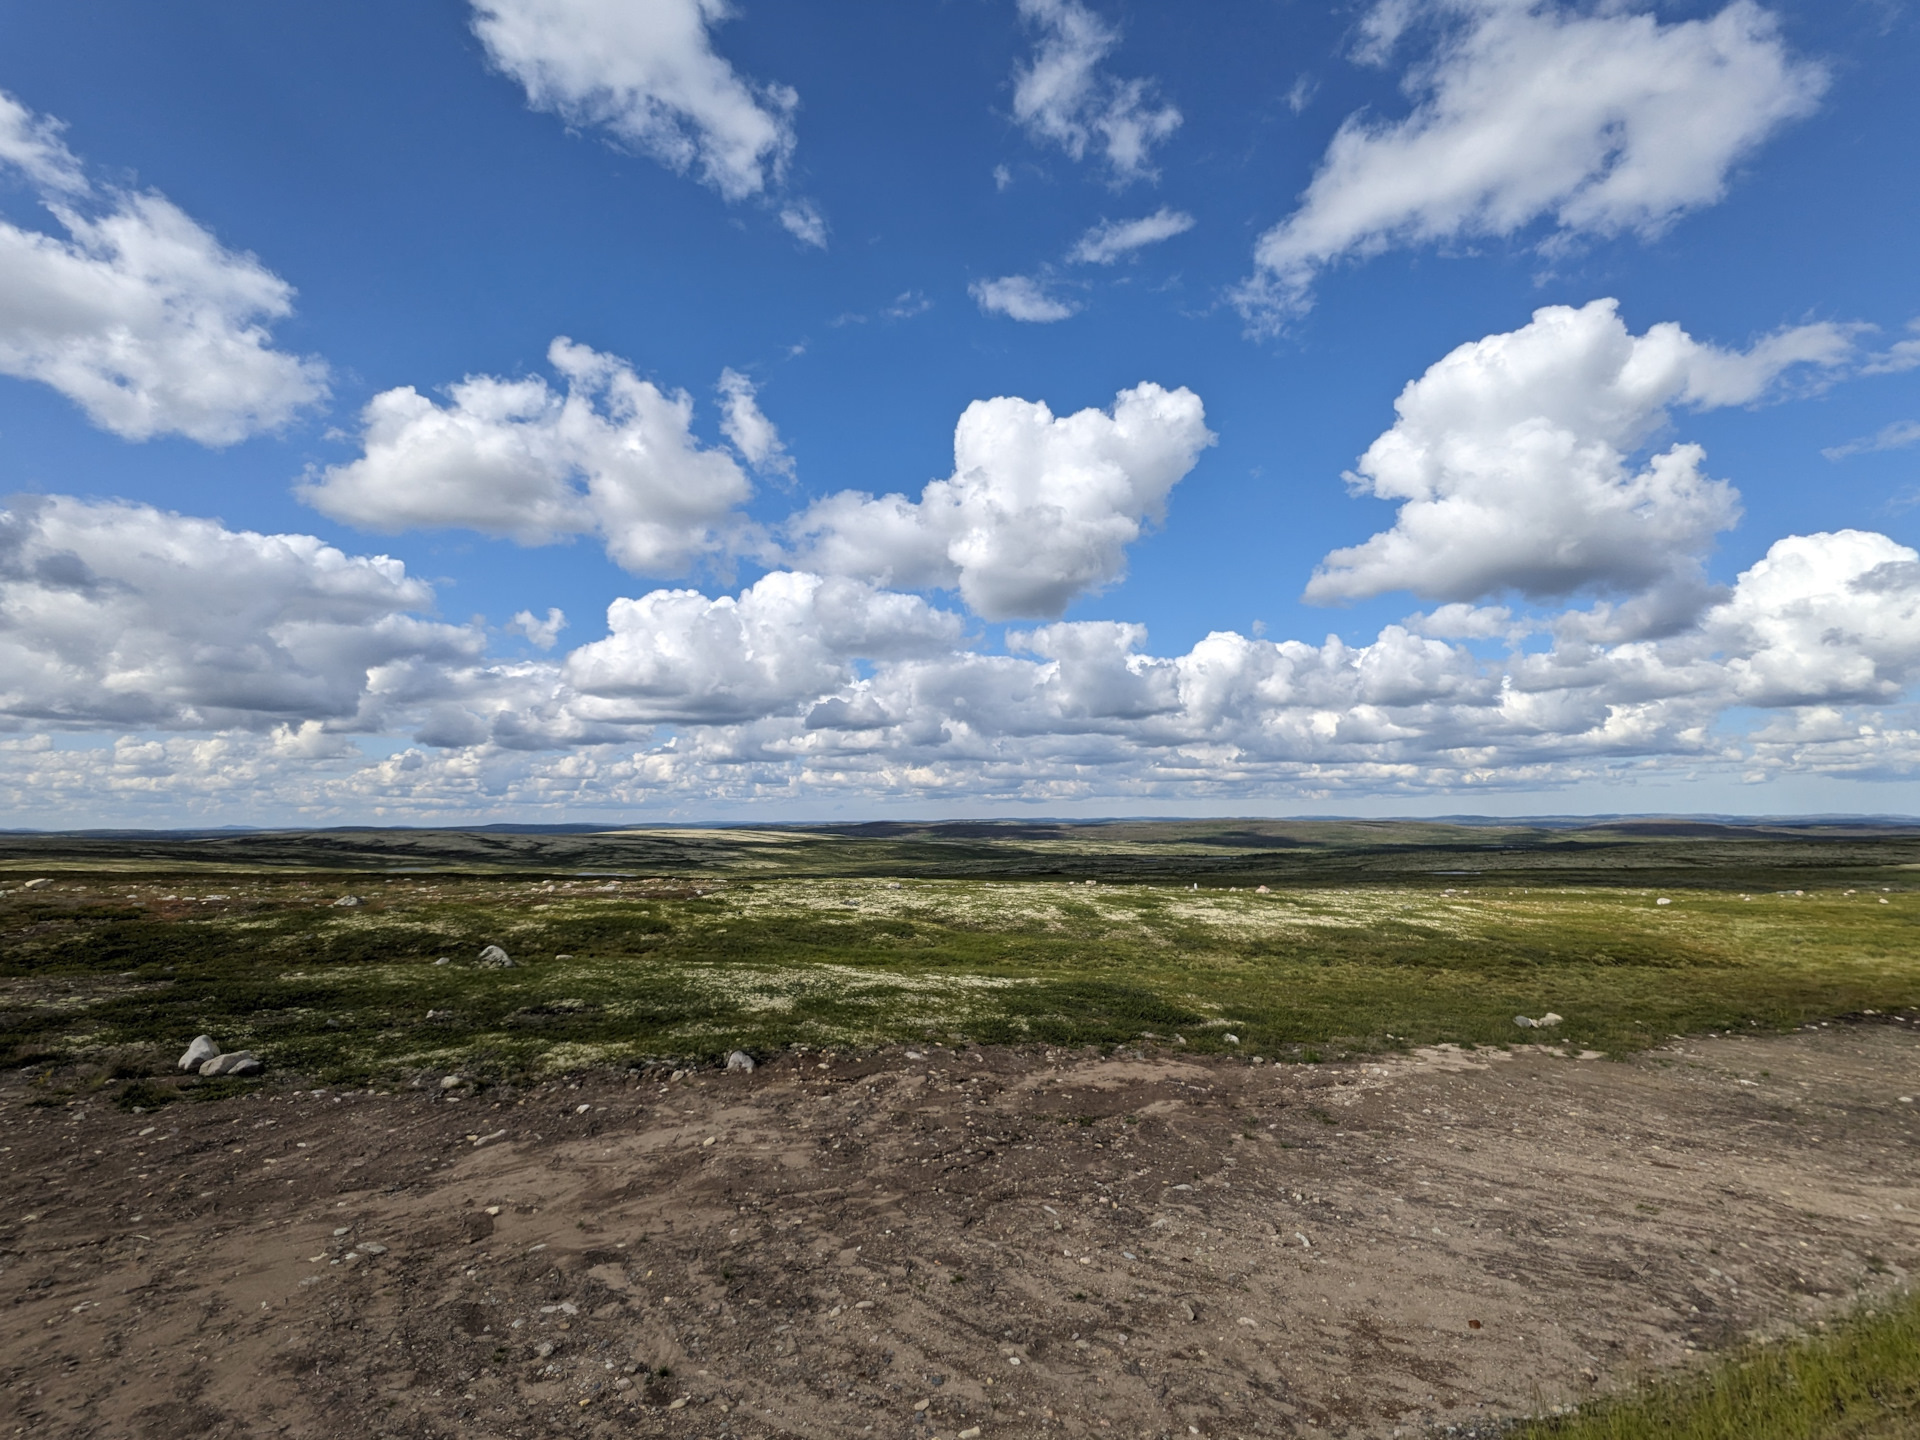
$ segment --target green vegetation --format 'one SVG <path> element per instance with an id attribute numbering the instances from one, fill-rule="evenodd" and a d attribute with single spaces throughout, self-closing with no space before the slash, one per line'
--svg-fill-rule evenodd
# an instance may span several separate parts
<path id="1" fill-rule="evenodd" d="M 1575 1416 L 1537 1422 L 1520 1430 L 1516 1440 L 1775 1440 L 1907 1440 L 1920 1434 L 1920 1297 L 1909 1296 L 1890 1309 L 1863 1312 L 1798 1341 L 1747 1348 L 1721 1360 L 1708 1373 L 1654 1385 L 1630 1397 L 1587 1407 Z"/>
<path id="2" fill-rule="evenodd" d="M 357 831 L 274 835 L 0 837 L 0 1062 L 37 1069 L 45 1103 L 96 1093 L 130 1110 L 241 1093 L 258 1081 L 179 1079 L 171 1060 L 200 1031 L 267 1058 L 268 1081 L 387 1082 L 452 1070 L 491 1082 L 599 1065 L 716 1059 L 728 1051 L 928 1041 L 1162 1047 L 1303 1061 L 1438 1042 L 1493 1046 L 1534 1040 L 1620 1055 L 1682 1032 L 1789 1028 L 1825 1017 L 1920 1007 L 1920 830 L 1865 826 L 1460 826 L 1396 823 L 1158 822 L 1103 825 L 968 825 L 538 834 Z M 1520 1429 L 1538 1440 L 1637 1440 L 1637 1436 L 1819 1440 L 1920 1435 L 1920 1303 L 1909 1301 L 1798 1342 L 1744 1351 L 1707 1373 Z M 514 957 L 513 969 L 482 968 L 478 952 L 497 943 Z M 1515 1015 L 1565 1017 L 1548 1032 L 1516 1028 Z"/>
<path id="3" fill-rule="evenodd" d="M 114 1067 L 119 1081 L 154 1077 L 196 1032 L 263 1055 L 271 1071 L 340 1083 L 456 1069 L 487 1079 L 656 1059 L 712 1059 L 730 1050 L 921 1041 L 1169 1046 L 1298 1060 L 1426 1043 L 1503 1044 L 1538 1038 L 1618 1055 L 1683 1031 L 1790 1027 L 1823 1016 L 1920 1005 L 1918 832 L 1893 827 L 1652 825 L 1565 828 L 1345 822 L 1155 822 L 1094 825 L 963 825 L 561 834 L 354 831 L 280 835 L 0 837 L 0 1061 Z M 481 969 L 475 957 L 489 943 L 505 947 L 515 968 Z M 1564 1015 L 1551 1033 L 1517 1029 L 1514 1016 Z"/>
<path id="4" fill-rule="evenodd" d="M 816 827 L 600 830 L 587 827 L 461 831 L 349 829 L 335 831 L 0 835 L 0 872 L 86 871 L 180 877 L 261 872 L 378 875 L 410 873 L 560 877 L 590 872 L 688 877 L 1048 878 L 1226 885 L 1456 883 L 1450 877 L 1570 885 L 1648 884 L 1741 889 L 1893 883 L 1920 868 L 1920 827 L 1845 823 L 1745 824 L 1637 819 L 1595 824 L 1460 824 L 1426 821 L 1210 821 L 882 823 Z"/>

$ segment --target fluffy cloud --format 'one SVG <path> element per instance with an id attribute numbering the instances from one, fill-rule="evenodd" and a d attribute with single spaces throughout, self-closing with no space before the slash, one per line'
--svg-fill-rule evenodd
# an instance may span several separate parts
<path id="1" fill-rule="evenodd" d="M 636 376 L 626 363 L 560 337 L 550 347 L 548 360 L 567 382 L 566 394 L 556 394 L 543 378 L 471 377 L 449 388 L 451 404 L 442 406 L 408 386 L 376 394 L 363 411 L 362 458 L 327 470 L 298 487 L 301 498 L 336 519 L 388 534 L 409 528 L 466 528 L 537 546 L 582 533 L 598 533 L 614 561 L 637 573 L 681 574 L 696 558 L 719 550 L 735 508 L 750 495 L 750 483 L 724 450 L 703 448 L 691 432 L 692 399 L 682 391 L 670 395 Z"/>
<path id="2" fill-rule="evenodd" d="M 473 0 L 473 27 L 494 65 L 524 88 L 533 107 L 558 114 L 570 124 L 602 127 L 621 142 L 682 173 L 691 171 L 731 201 L 777 189 L 795 145 L 793 118 L 799 96 L 788 86 L 750 84 L 714 51 L 709 28 L 731 14 L 726 0 Z M 808 241 L 825 233 L 812 209 L 794 207 L 787 228 Z"/>
<path id="3" fill-rule="evenodd" d="M 1689 620 L 1705 598 L 1700 557 L 1739 513 L 1735 490 L 1703 474 L 1704 451 L 1679 443 L 1637 465 L 1630 457 L 1666 422 L 1671 407 L 1729 405 L 1757 400 L 1794 365 L 1837 365 L 1851 350 L 1846 330 L 1826 324 L 1769 336 L 1748 351 L 1732 352 L 1699 343 L 1671 322 L 1629 334 L 1612 299 L 1577 308 L 1547 307 L 1521 329 L 1462 345 L 1405 388 L 1395 405 L 1398 419 L 1363 455 L 1349 481 L 1355 488 L 1401 505 L 1393 528 L 1327 556 L 1307 587 L 1307 598 L 1323 604 L 1405 589 L 1432 600 L 1466 603 L 1512 591 L 1540 600 L 1584 591 L 1623 594 L 1664 590 L 1675 603 L 1655 605 L 1642 620 L 1653 627 Z"/>
<path id="4" fill-rule="evenodd" d="M 1124 573 L 1126 548 L 1139 537 L 1145 524 L 1162 518 L 1167 497 L 1212 442 L 1200 398 L 1184 388 L 1170 391 L 1149 382 L 1119 393 L 1110 412 L 1091 409 L 1057 418 L 1045 404 L 1006 397 L 972 403 L 956 424 L 953 476 L 927 484 L 917 502 L 895 493 L 878 499 L 850 490 L 819 501 L 790 524 L 804 567 L 905 588 L 956 587 L 974 612 L 989 620 L 1058 616 L 1078 596 L 1111 583 Z"/>
<path id="5" fill-rule="evenodd" d="M 723 405 L 722 433 L 754 470 L 792 477 L 795 463 L 784 445 L 773 422 L 766 417 L 757 404 L 757 391 L 752 381 L 740 372 L 724 368 L 717 386 Z"/>
<path id="6" fill-rule="evenodd" d="M 332 728 L 374 728 L 455 683 L 450 676 L 475 664 L 485 642 L 476 632 L 419 618 L 433 596 L 397 559 L 349 556 L 310 536 L 229 531 L 216 522 L 123 503 L 94 503 L 55 497 L 18 502 L 0 517 L 0 713 L 10 723 L 174 729 L 293 726 L 322 721 Z"/>
<path id="7" fill-rule="evenodd" d="M 1561 784 L 1623 763 L 1749 766 L 1754 749 L 1719 723 L 1739 706 L 1782 711 L 1772 733 L 1785 737 L 1813 717 L 1847 717 L 1849 706 L 1896 704 L 1920 677 L 1920 556 L 1880 535 L 1844 532 L 1781 540 L 1693 628 L 1666 639 L 1601 646 L 1578 641 L 1495 660 L 1394 624 L 1367 645 L 1270 641 L 1219 631 L 1176 657 L 1146 653 L 1142 627 L 1104 622 L 1057 623 L 1014 639 L 1015 655 L 950 652 L 887 662 L 809 708 L 804 728 L 786 719 L 720 728 L 676 749 L 673 767 L 730 759 L 818 787 L 962 794 L 1207 796 L 1305 788 L 1410 791 Z M 1878 714 L 1847 719 L 1853 736 L 1874 728 L 1905 734 L 1904 749 L 1879 747 L 1877 763 L 1920 764 L 1911 726 L 1889 728 Z M 1810 763 L 1781 741 L 1770 763 L 1788 767 Z"/>
<path id="8" fill-rule="evenodd" d="M 611 603 L 605 633 L 560 656 L 488 662 L 484 627 L 434 623 L 431 592 L 393 559 L 348 556 L 308 536 L 251 534 L 137 505 L 43 498 L 0 517 L 0 807 L 117 823 L 162 823 L 188 815 L 455 820 L 854 802 L 1238 802 L 1257 797 L 1538 791 L 1582 782 L 1796 774 L 1900 778 L 1920 776 L 1920 551 L 1861 530 L 1784 537 L 1723 588 L 1707 587 L 1699 558 L 1736 503 L 1684 443 L 1636 461 L 1675 407 L 1748 403 L 1780 388 L 1798 365 L 1832 366 L 1851 354 L 1849 331 L 1807 326 L 1728 352 L 1663 324 L 1635 337 L 1604 302 L 1540 310 L 1529 325 L 1462 346 L 1408 386 L 1355 482 L 1403 506 L 1394 529 L 1332 558 L 1315 581 L 1335 598 L 1407 586 L 1442 603 L 1359 644 L 1210 634 L 1181 654 L 1155 653 L 1142 626 L 1103 620 L 1044 624 L 988 650 L 959 615 L 906 590 L 953 587 L 981 617 L 1049 616 L 1123 572 L 1127 549 L 1212 440 L 1197 396 L 1146 384 L 1073 416 L 1011 397 L 976 402 L 956 425 L 954 473 L 909 498 L 843 492 L 792 522 L 793 563 L 732 596 L 663 588 Z M 591 456 L 647 448 L 662 434 L 611 391 L 642 390 L 681 418 L 663 433 L 687 445 L 684 409 L 606 357 L 559 342 L 554 363 L 583 393 L 557 398 L 539 381 L 505 420 L 461 394 L 431 412 L 469 432 L 459 454 L 565 455 L 563 495 L 537 484 L 487 513 L 596 517 Z M 1592 608 L 1556 613 L 1478 601 L 1505 591 L 1540 599 L 1593 591 Z M 522 610 L 503 628 L 556 650 L 565 615 Z M 412 738 L 398 753 L 368 756 L 352 734 Z M 61 732 L 105 730 L 120 739 L 76 750 Z M 743 453 L 768 439 L 734 416 Z M 529 536 L 576 533 L 542 518 Z"/>
<path id="9" fill-rule="evenodd" d="M 961 634 L 960 619 L 913 596 L 879 590 L 858 581 L 776 570 L 736 597 L 707 598 L 695 590 L 656 591 L 637 599 L 615 600 L 608 612 L 609 637 L 575 650 L 566 661 L 566 679 L 589 702 L 581 708 L 598 719 L 644 724 L 672 721 L 726 724 L 790 712 L 852 682 L 855 658 L 885 659 L 953 649 Z"/>
<path id="10" fill-rule="evenodd" d="M 1191 215 L 1163 207 L 1154 214 L 1130 221 L 1101 223 L 1088 231 L 1075 246 L 1068 257 L 1075 262 L 1109 265 L 1148 246 L 1160 243 L 1193 229 L 1195 221 Z"/>
<path id="11" fill-rule="evenodd" d="M 1544 219 L 1562 237 L 1658 232 L 1683 212 L 1719 200 L 1731 169 L 1783 124 L 1812 112 L 1828 81 L 1823 67 L 1790 56 L 1771 13 L 1742 0 L 1706 19 L 1662 24 L 1652 15 L 1609 5 L 1588 12 L 1541 0 L 1380 0 L 1363 23 L 1366 56 L 1380 59 L 1416 23 L 1439 34 L 1432 57 L 1408 70 L 1405 86 L 1416 104 L 1405 119 L 1381 123 L 1357 114 L 1342 124 L 1296 212 L 1263 236 L 1256 247 L 1257 275 L 1239 297 L 1251 320 L 1264 327 L 1305 306 L 1316 273 L 1340 257 L 1373 255 L 1391 246 L 1484 236 L 1510 236 Z"/>
<path id="12" fill-rule="evenodd" d="M 1019 0 L 1020 16 L 1041 35 L 1031 62 L 1017 70 L 1013 114 L 1035 139 L 1056 144 L 1078 162 L 1092 148 L 1101 152 L 1116 185 L 1154 176 L 1150 153 L 1182 123 L 1179 111 L 1172 106 L 1154 104 L 1152 83 L 1142 79 L 1121 80 L 1101 70 L 1101 63 L 1118 44 L 1118 33 L 1078 0 Z"/>
<path id="13" fill-rule="evenodd" d="M 291 314 L 293 289 L 251 256 L 226 250 L 210 233 L 157 193 L 95 195 L 74 158 L 58 139 L 58 126 L 0 94 L 0 160 L 38 187 L 67 239 L 0 222 L 0 373 L 47 384 L 80 406 L 95 424 L 132 441 L 172 432 L 217 447 L 278 427 L 327 394 L 325 365 L 273 349 L 268 324 Z"/>
<path id="14" fill-rule="evenodd" d="M 551 651 L 557 643 L 559 632 L 567 627 L 565 613 L 558 607 L 550 607 L 544 619 L 535 617 L 529 609 L 516 612 L 506 629 L 522 636 L 542 651 Z"/>
<path id="15" fill-rule="evenodd" d="M 1763 559 L 1741 575 L 1730 599 L 1710 614 L 1703 628 L 1706 642 L 1725 661 L 1727 690 L 1742 703 L 1771 707 L 1897 701 L 1920 677 L 1920 553 L 1875 532 L 1848 531 L 1789 537 L 1774 544 Z"/>
<path id="16" fill-rule="evenodd" d="M 337 727 L 287 706 L 243 712 L 252 730 L 158 741 L 127 736 L 109 748 L 63 749 L 44 735 L 5 740 L 0 802 L 22 814 L 54 802 L 93 818 L 205 813 L 245 803 L 253 814 L 459 820 L 695 806 L 707 814 L 832 798 L 925 805 L 999 798 L 1058 804 L 1126 798 L 1231 801 L 1260 796 L 1456 793 L 1714 773 L 1755 778 L 1788 772 L 1909 778 L 1920 769 L 1920 730 L 1903 701 L 1920 676 L 1920 553 L 1872 533 L 1788 536 L 1745 572 L 1695 627 L 1664 639 L 1604 645 L 1575 639 L 1494 659 L 1394 624 L 1369 643 L 1273 641 L 1217 631 L 1178 656 L 1151 654 L 1142 627 L 1111 622 L 1062 622 L 1010 637 L 1012 654 L 967 649 L 958 618 L 917 599 L 844 579 L 778 571 L 734 598 L 661 590 L 611 606 L 608 633 L 552 666 L 460 668 L 461 646 L 404 705 L 385 700 L 389 725 L 413 727 L 419 746 L 375 760 L 342 743 Z M 80 577 L 71 559 L 48 563 L 70 531 L 10 551 L 9 574 L 37 570 L 39 588 L 71 587 Z M 116 671 L 124 708 L 149 716 L 171 668 Z M 1440 626 L 1483 635 L 1500 617 L 1455 611 Z M 179 629 L 138 638 L 148 654 L 183 648 Z M 70 692 L 102 694 L 99 666 Z M 228 537 L 252 548 L 301 537 Z M 375 583 L 373 609 L 396 603 Z M 1757 727 L 1734 717 L 1770 712 Z"/>
<path id="17" fill-rule="evenodd" d="M 1040 281 L 1028 276 L 1014 275 L 971 283 L 969 292 L 984 313 L 1003 315 L 1013 320 L 1030 323 L 1051 323 L 1070 318 L 1078 308 L 1049 294 Z"/>

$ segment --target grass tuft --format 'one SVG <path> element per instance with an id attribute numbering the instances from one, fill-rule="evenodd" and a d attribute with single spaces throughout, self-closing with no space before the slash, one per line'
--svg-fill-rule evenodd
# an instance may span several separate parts
<path id="1" fill-rule="evenodd" d="M 1787 1342 L 1749 1347 L 1729 1355 L 1704 1374 L 1656 1384 L 1634 1395 L 1590 1405 L 1575 1415 L 1542 1419 L 1518 1428 L 1518 1440 L 1777 1440 L 1909 1440 L 1920 1435 L 1920 1294 L 1913 1294 L 1884 1309 L 1863 1310 L 1818 1332 Z"/>

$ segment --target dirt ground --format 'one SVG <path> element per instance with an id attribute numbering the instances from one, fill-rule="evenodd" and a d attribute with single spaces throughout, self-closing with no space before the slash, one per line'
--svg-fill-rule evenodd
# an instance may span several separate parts
<path id="1" fill-rule="evenodd" d="M 1556 1054 L 1432 1051 L 1367 1063 L 1311 1066 L 932 1047 L 859 1056 L 784 1056 L 753 1074 L 604 1074 L 530 1091 L 299 1092 L 272 1080 L 254 1097 L 128 1114 L 98 1102 L 36 1107 L 26 1075 L 0 1081 L 0 1434 L 58 1437 L 447 1436 L 873 1437 L 1410 1435 L 1573 1403 L 1741 1337 L 1806 1322 L 1904 1282 L 1920 1260 L 1920 1170 L 1915 1148 L 1920 1022 L 1882 1017 L 1773 1038 L 1697 1038 L 1623 1064 Z"/>

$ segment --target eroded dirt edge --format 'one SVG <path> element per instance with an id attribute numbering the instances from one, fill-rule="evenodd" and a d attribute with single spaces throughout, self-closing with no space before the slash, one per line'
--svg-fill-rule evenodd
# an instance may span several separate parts
<path id="1" fill-rule="evenodd" d="M 1907 1282 L 1920 1241 L 1915 1119 L 1920 1023 L 1839 1024 L 1781 1038 L 1705 1037 L 1618 1064 L 1551 1052 L 1431 1052 L 1336 1067 L 927 1046 L 855 1057 L 785 1056 L 752 1075 L 596 1075 L 527 1092 L 350 1094 L 267 1085 L 254 1097 L 127 1115 L 104 1105 L 36 1106 L 26 1076 L 0 1081 L 0 1402 L 17 1434 L 41 1436 L 670 1436 L 1395 1435 L 1571 1404 L 1742 1337 L 1800 1325 Z"/>

